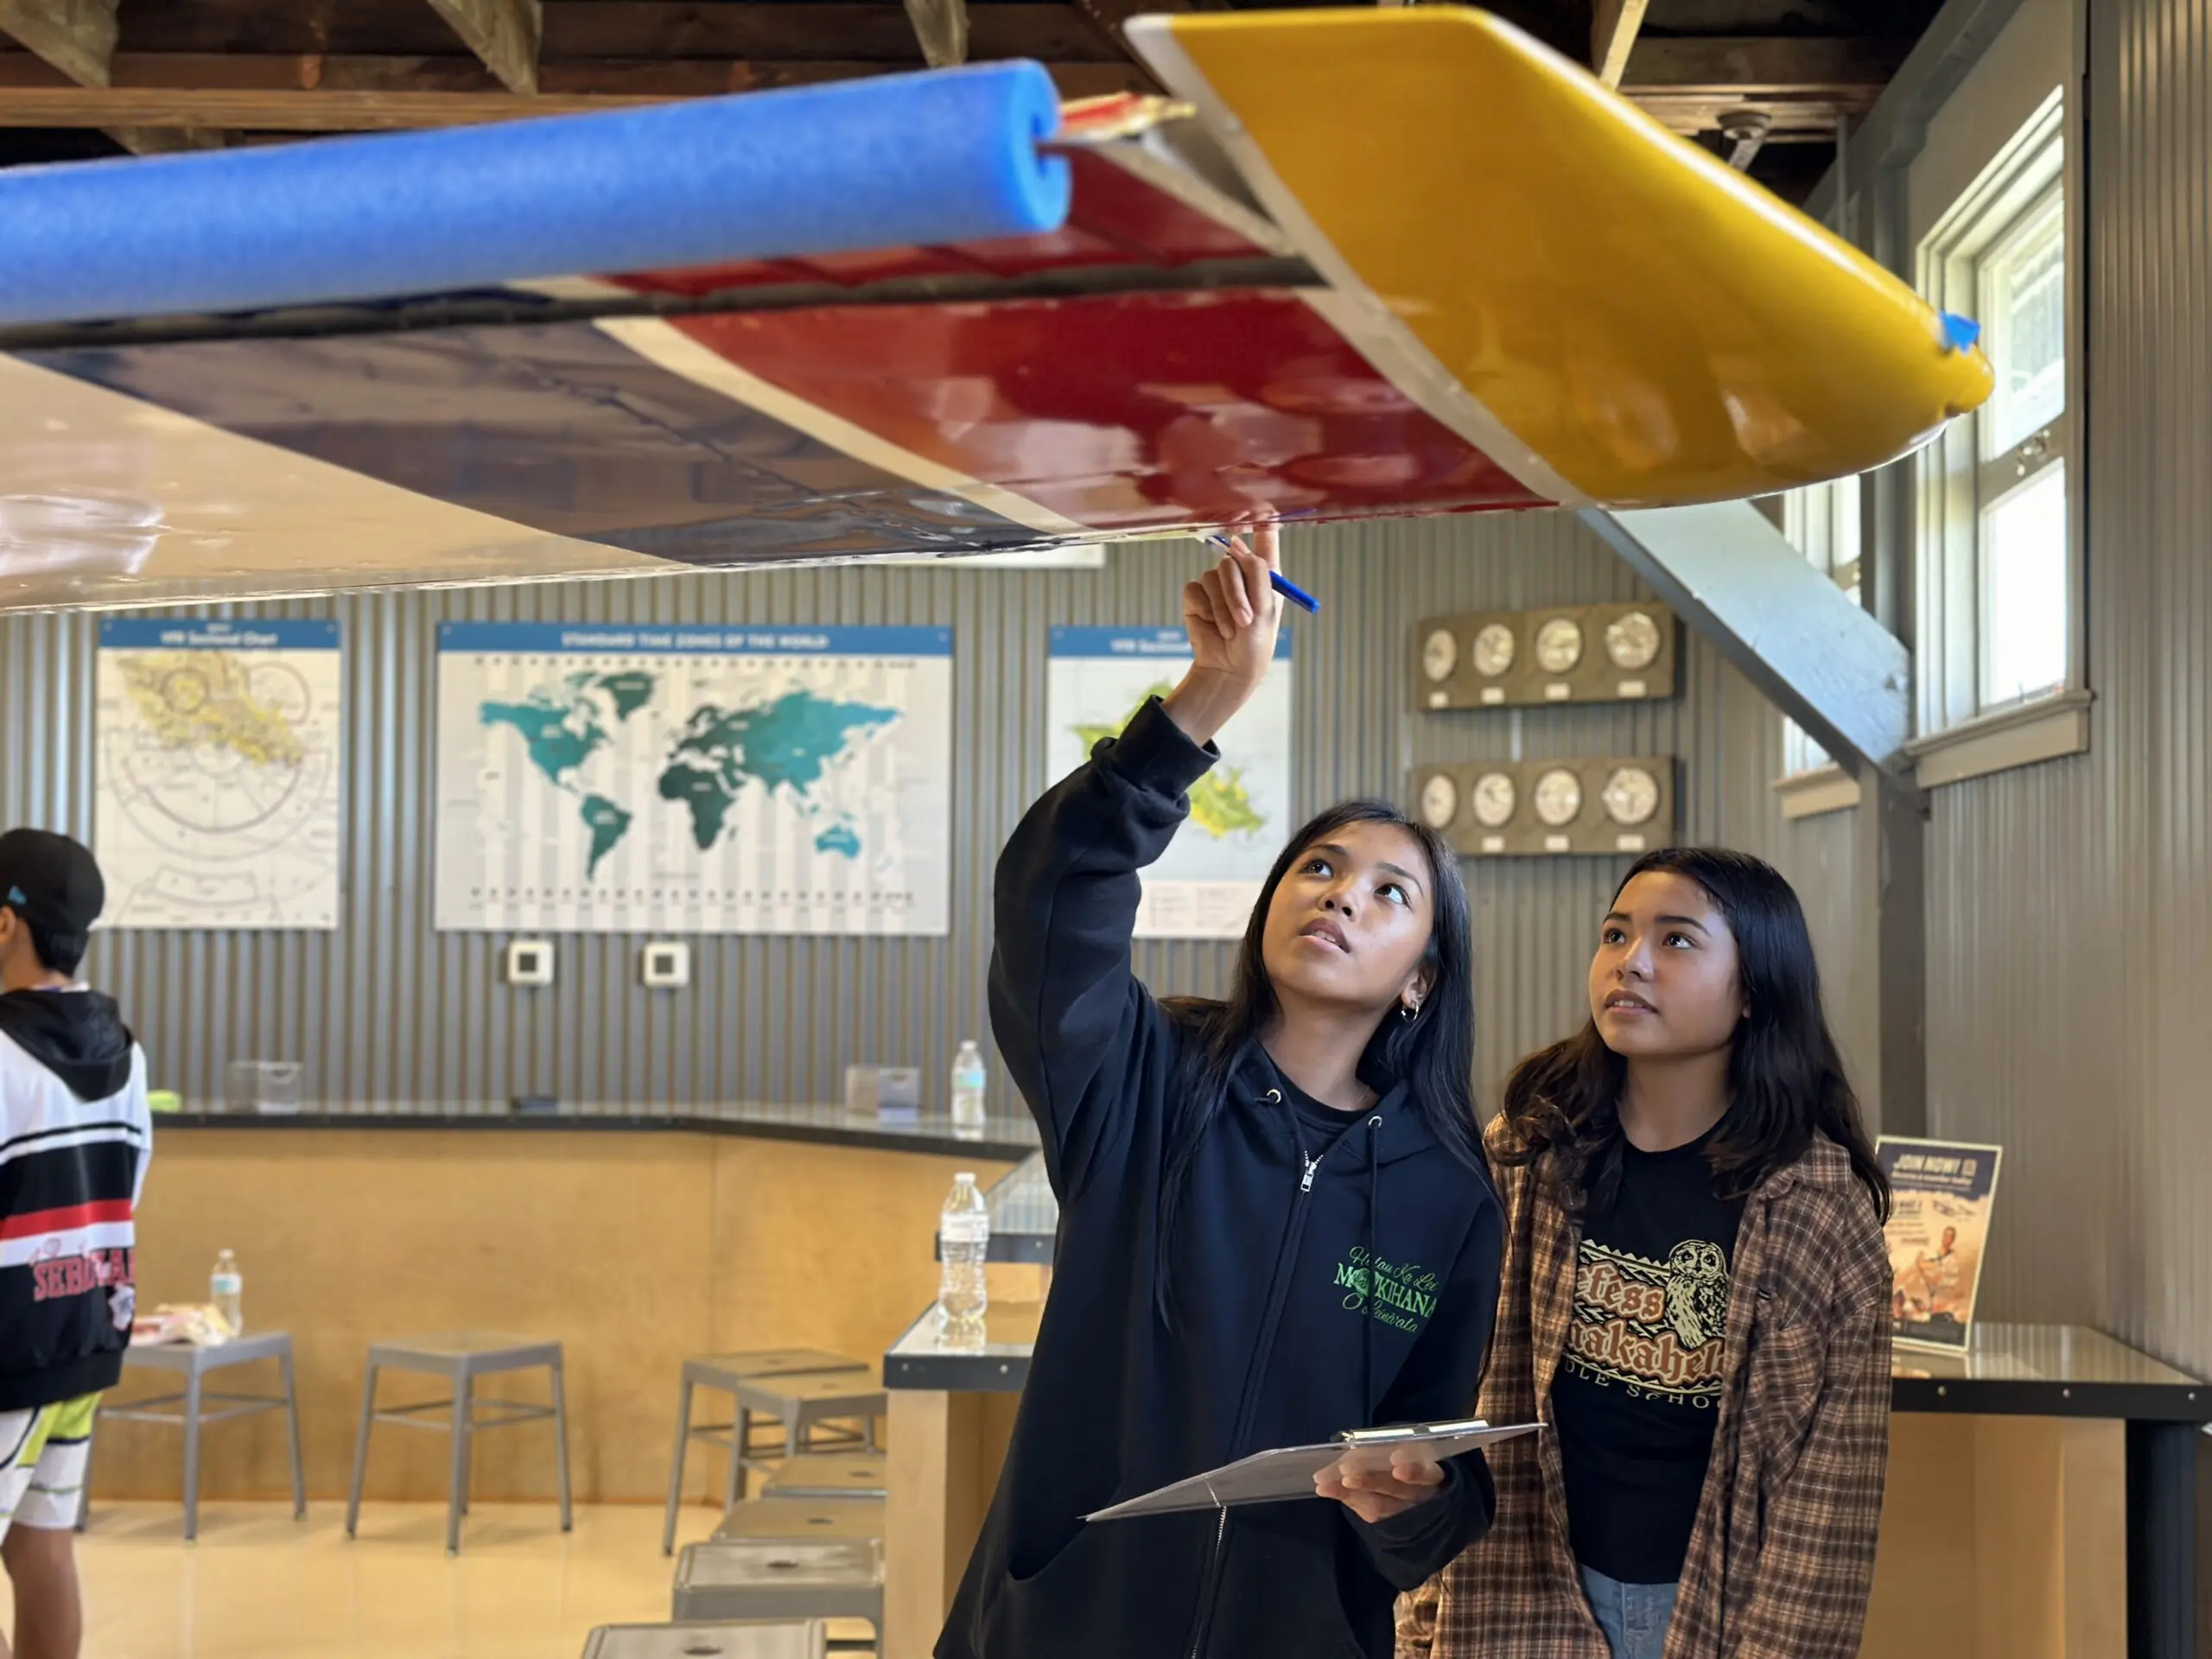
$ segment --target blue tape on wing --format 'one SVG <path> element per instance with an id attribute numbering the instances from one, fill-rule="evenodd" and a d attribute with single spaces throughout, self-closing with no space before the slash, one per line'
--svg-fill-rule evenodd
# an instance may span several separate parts
<path id="1" fill-rule="evenodd" d="M 435 292 L 541 277 L 651 270 L 740 259 L 942 243 L 1051 231 L 1065 222 L 1070 190 L 1066 162 L 1038 149 L 1058 127 L 1058 94 L 1042 67 L 1018 61 L 578 116 L 239 150 L 0 170 L 0 322 L 22 324 L 214 312 Z"/>
<path id="2" fill-rule="evenodd" d="M 1982 330 L 1979 322 L 1957 315 L 1946 312 L 1940 315 L 1947 351 L 1961 351 L 1971 349 L 1980 340 Z"/>

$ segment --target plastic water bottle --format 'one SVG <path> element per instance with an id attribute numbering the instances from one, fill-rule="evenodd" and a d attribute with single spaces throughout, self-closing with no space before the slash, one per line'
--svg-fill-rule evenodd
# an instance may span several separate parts
<path id="1" fill-rule="evenodd" d="M 242 1308 L 243 1279 L 232 1251 L 227 1249 L 220 1250 L 210 1279 L 210 1300 L 230 1326 L 232 1337 L 237 1338 L 244 1335 Z"/>
<path id="2" fill-rule="evenodd" d="M 971 1039 L 960 1042 L 950 1071 L 950 1115 L 955 1128 L 982 1128 L 987 1122 L 987 1071 L 979 1045 Z"/>
<path id="3" fill-rule="evenodd" d="M 938 1238 L 941 1262 L 938 1310 L 945 1339 L 957 1344 L 979 1342 L 988 1301 L 985 1265 L 990 1230 L 988 1210 L 973 1173 L 959 1173 L 941 1212 Z"/>

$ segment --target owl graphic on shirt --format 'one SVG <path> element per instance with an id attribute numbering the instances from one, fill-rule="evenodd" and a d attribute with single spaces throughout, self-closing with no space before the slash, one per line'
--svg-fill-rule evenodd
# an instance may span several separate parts
<path id="1" fill-rule="evenodd" d="M 1727 1256 L 1715 1243 L 1690 1240 L 1679 1243 L 1670 1253 L 1667 1265 L 1666 1309 L 1668 1322 L 1686 1349 L 1697 1349 L 1725 1331 L 1730 1289 Z"/>

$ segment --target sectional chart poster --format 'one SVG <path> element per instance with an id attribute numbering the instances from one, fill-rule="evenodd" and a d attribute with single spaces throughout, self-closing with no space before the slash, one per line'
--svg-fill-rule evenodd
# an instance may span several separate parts
<path id="1" fill-rule="evenodd" d="M 340 908 L 344 709 L 340 626 L 334 620 L 226 620 L 137 616 L 102 620 L 98 657 L 94 851 L 108 882 L 105 926 L 130 929 L 336 929 Z"/>

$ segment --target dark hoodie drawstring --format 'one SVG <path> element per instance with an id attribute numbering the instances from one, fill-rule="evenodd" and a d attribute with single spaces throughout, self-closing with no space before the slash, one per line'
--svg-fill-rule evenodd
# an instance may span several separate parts
<path id="1" fill-rule="evenodd" d="M 1362 1319 L 1362 1360 L 1363 1408 L 1370 1411 L 1379 1403 L 1375 1397 L 1372 1327 L 1381 1279 L 1379 1272 L 1379 1136 L 1384 1121 L 1380 1112 L 1373 1112 L 1366 1118 L 1367 1137 L 1368 1205 L 1366 1221 L 1366 1300 Z M 1261 1098 L 1262 1103 L 1282 1107 L 1287 1117 L 1304 1169 L 1301 1186 L 1309 1189 L 1320 1157 L 1306 1158 L 1298 1133 L 1296 1115 L 1280 1090 L 1269 1088 Z"/>
<path id="2" fill-rule="evenodd" d="M 1367 1251 L 1368 1298 L 1363 1318 L 1363 1399 L 1370 1413 L 1378 1402 L 1375 1400 L 1372 1357 L 1375 1306 L 1380 1282 L 1378 1247 L 1379 1193 L 1379 1171 L 1378 1144 L 1382 1119 L 1379 1111 L 1368 1116 L 1367 1158 L 1369 1185 L 1366 1248 Z"/>

